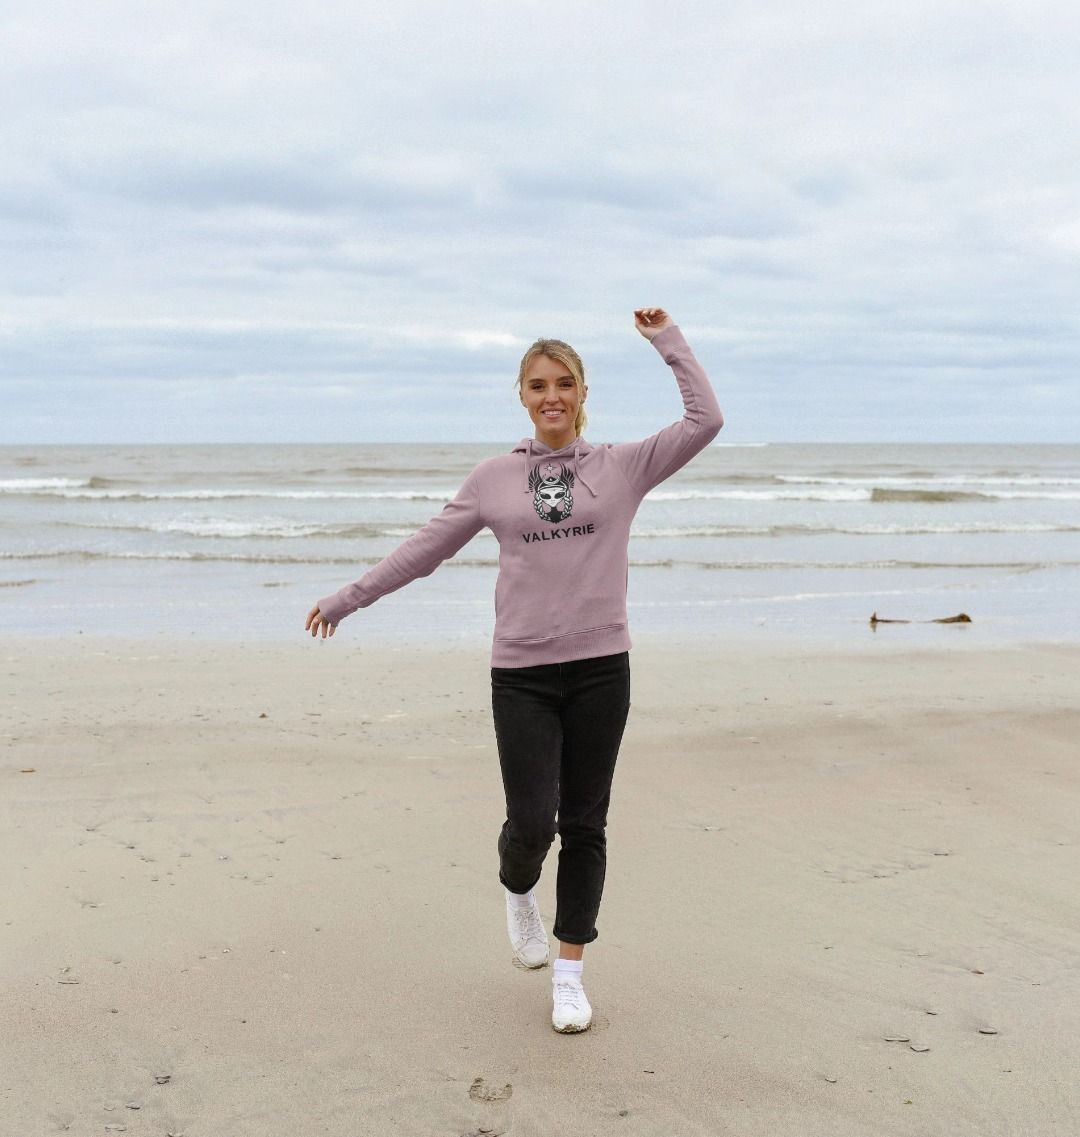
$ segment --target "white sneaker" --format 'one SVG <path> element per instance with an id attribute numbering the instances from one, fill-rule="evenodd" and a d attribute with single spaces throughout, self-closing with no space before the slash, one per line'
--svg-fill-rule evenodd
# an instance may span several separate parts
<path id="1" fill-rule="evenodd" d="M 553 977 L 553 1001 L 552 1024 L 555 1030 L 561 1033 L 572 1033 L 584 1031 L 590 1027 L 592 1019 L 592 1009 L 579 978 L 571 976 L 557 975 Z"/>
<path id="2" fill-rule="evenodd" d="M 547 937 L 535 897 L 530 905 L 522 907 L 513 904 L 508 892 L 506 900 L 507 929 L 515 957 L 524 967 L 533 969 L 543 967 L 548 961 L 549 950 Z"/>

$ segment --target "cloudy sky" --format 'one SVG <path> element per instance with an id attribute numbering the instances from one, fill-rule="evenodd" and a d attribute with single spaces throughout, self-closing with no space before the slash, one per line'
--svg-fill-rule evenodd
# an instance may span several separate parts
<path id="1" fill-rule="evenodd" d="M 639 437 L 678 414 L 668 371 L 632 328 L 632 308 L 655 303 L 671 310 L 715 381 L 728 418 L 726 440 L 1073 441 L 1080 437 L 1080 98 L 1080 20 L 1075 2 L 744 2 L 596 3 L 519 0 L 365 3 L 23 3 L 0 15 L 3 172 L 0 182 L 0 442 L 515 440 L 528 426 L 511 388 L 521 350 L 539 334 L 569 339 L 587 361 L 593 440 Z"/>

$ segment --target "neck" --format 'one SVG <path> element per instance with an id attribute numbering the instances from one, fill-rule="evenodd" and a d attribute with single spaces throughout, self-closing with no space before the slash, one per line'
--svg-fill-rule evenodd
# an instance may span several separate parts
<path id="1" fill-rule="evenodd" d="M 574 431 L 565 432 L 561 432 L 555 435 L 548 435 L 537 430 L 534 436 L 535 440 L 543 443 L 553 450 L 559 450 L 573 443 L 578 436 Z"/>

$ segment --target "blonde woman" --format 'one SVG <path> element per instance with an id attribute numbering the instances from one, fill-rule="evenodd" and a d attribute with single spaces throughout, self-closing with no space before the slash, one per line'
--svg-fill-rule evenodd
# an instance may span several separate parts
<path id="1" fill-rule="evenodd" d="M 626 594 L 630 526 L 644 496 L 709 444 L 724 422 L 707 377 L 669 314 L 659 307 L 635 310 L 635 326 L 672 369 L 684 402 L 683 418 L 642 441 L 592 446 L 582 437 L 588 388 L 579 354 L 561 340 L 540 339 L 522 358 L 516 388 L 535 430 L 508 453 L 479 464 L 442 512 L 354 583 L 323 599 L 308 613 L 305 629 L 326 639 L 344 617 L 436 569 L 486 526 L 496 535 L 500 549 L 491 673 L 493 714 L 507 813 L 498 835 L 499 878 L 505 890 L 507 928 L 515 959 L 529 969 L 548 963 L 549 946 L 534 890 L 556 833 L 560 836 L 553 934 L 560 948 L 553 965 L 553 1028 L 565 1033 L 588 1029 L 593 1013 L 582 984 L 584 947 L 597 938 L 596 922 L 606 873 L 606 825 L 613 775 L 631 699 Z"/>

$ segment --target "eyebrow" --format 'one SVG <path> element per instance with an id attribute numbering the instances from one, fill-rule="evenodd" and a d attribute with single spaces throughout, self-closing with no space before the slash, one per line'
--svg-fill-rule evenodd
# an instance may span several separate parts
<path id="1" fill-rule="evenodd" d="M 541 382 L 542 383 L 547 381 L 542 377 L 537 376 L 527 377 L 525 381 L 529 383 Z M 569 380 L 574 381 L 574 378 L 571 374 L 567 373 L 556 377 L 557 381 Z"/>

